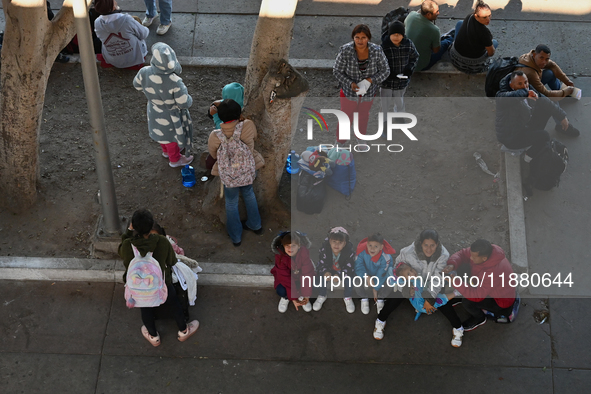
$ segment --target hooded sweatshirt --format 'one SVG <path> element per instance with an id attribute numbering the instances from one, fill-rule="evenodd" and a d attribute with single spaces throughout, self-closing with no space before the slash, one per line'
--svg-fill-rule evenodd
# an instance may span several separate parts
<path id="1" fill-rule="evenodd" d="M 244 87 L 240 84 L 236 82 L 232 82 L 232 83 L 225 85 L 222 91 L 222 98 L 223 100 L 227 99 L 231 99 L 235 101 L 243 108 L 244 106 L 243 101 L 244 103 Z M 215 128 L 220 129 L 222 122 L 217 113 L 213 115 L 213 119 L 215 124 Z"/>
<path id="2" fill-rule="evenodd" d="M 136 21 L 130 15 L 123 13 L 114 13 L 107 15 L 102 15 L 97 18 L 94 23 L 96 35 L 102 41 L 102 55 L 106 62 L 118 68 L 125 68 L 145 63 L 144 59 L 148 52 L 145 40 L 148 36 L 150 30 Z"/>
<path id="3" fill-rule="evenodd" d="M 136 89 L 143 92 L 148 100 L 147 107 L 148 124 L 150 137 L 161 144 L 177 143 L 181 150 L 186 147 L 191 145 L 192 133 L 192 124 L 188 109 L 192 104 L 192 98 L 188 93 L 187 89 L 179 75 L 183 71 L 173 49 L 166 44 L 159 42 L 152 46 L 152 58 L 149 66 L 144 67 L 139 71 L 134 79 L 133 84 Z"/>
<path id="4" fill-rule="evenodd" d="M 474 264 L 471 260 L 470 248 L 463 249 L 453 254 L 448 260 L 448 264 L 452 265 L 457 269 L 462 264 L 469 264 L 471 269 L 470 276 L 479 278 L 479 286 L 473 287 L 462 281 L 462 285 L 457 286 L 452 282 L 457 290 L 467 299 L 474 302 L 479 302 L 488 297 L 493 298 L 499 307 L 504 308 L 508 308 L 512 306 L 515 300 L 516 291 L 513 287 L 509 286 L 509 277 L 513 272 L 511 265 L 505 255 L 504 251 L 498 245 L 493 245 L 493 250 L 491 256 L 484 262 L 480 264 Z M 472 284 L 476 284 L 475 278 Z"/>
<path id="5" fill-rule="evenodd" d="M 134 256 L 133 250 L 131 246 L 133 244 L 137 248 L 139 253 L 144 256 L 149 252 L 153 253 L 152 255 L 159 263 L 164 275 L 166 284 L 172 284 L 171 267 L 176 264 L 176 256 L 171 244 L 166 237 L 156 234 L 151 234 L 147 239 L 142 236 L 134 235 L 134 232 L 128 229 L 122 236 L 122 241 L 118 249 L 119 256 L 123 259 L 123 263 L 126 269 L 123 275 L 123 281 L 125 282 L 129 265 Z"/>
<path id="6" fill-rule="evenodd" d="M 544 84 L 541 83 L 542 72 L 545 70 L 551 70 L 557 79 L 563 82 L 570 82 L 570 80 L 557 64 L 553 61 L 549 60 L 545 68 L 542 70 L 535 62 L 534 55 L 535 57 L 535 50 L 532 50 L 528 53 L 524 54 L 519 57 L 519 63 L 528 66 L 519 68 L 519 70 L 524 72 L 528 79 L 529 84 L 539 92 L 545 96 L 559 99 L 565 97 L 565 90 L 568 86 L 560 90 L 550 90 L 546 88 Z"/>
<path id="7" fill-rule="evenodd" d="M 379 282 L 377 286 L 373 288 L 377 291 L 382 290 L 382 285 L 387 286 L 386 281 L 388 277 L 393 276 L 393 267 L 394 265 L 393 256 L 396 252 L 392 246 L 385 240 L 383 242 L 384 247 L 380 253 L 373 257 L 367 252 L 367 237 L 358 244 L 357 251 L 357 258 L 355 264 L 355 275 L 363 278 L 365 274 L 369 277 L 374 276 L 378 278 Z M 368 277 L 367 281 L 368 285 L 370 280 Z"/>
<path id="8" fill-rule="evenodd" d="M 311 285 L 315 274 L 315 269 L 309 254 L 309 250 L 311 243 L 307 237 L 300 235 L 300 247 L 295 257 L 291 257 L 286 254 L 281 244 L 281 236 L 275 237 L 272 243 L 272 250 L 275 255 L 275 265 L 271 271 L 274 277 L 274 289 L 279 285 L 283 285 L 287 291 L 288 299 L 293 300 L 297 299 L 301 296 L 309 298 L 312 294 L 312 289 Z M 310 278 L 304 280 L 301 278 Z"/>

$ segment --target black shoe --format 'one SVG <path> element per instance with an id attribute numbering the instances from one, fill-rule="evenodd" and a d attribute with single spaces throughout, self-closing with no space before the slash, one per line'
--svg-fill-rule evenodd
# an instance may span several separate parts
<path id="1" fill-rule="evenodd" d="M 464 331 L 471 331 L 480 326 L 486 323 L 487 319 L 485 315 L 481 318 L 473 317 L 471 317 L 461 324 L 464 328 Z"/>
<path id="2" fill-rule="evenodd" d="M 55 60 L 55 61 L 61 63 L 68 63 L 70 59 L 69 57 L 61 53 L 60 52 Z"/>
<path id="3" fill-rule="evenodd" d="M 580 131 L 571 124 L 569 123 L 568 129 L 564 130 L 563 129 L 561 123 L 557 123 L 555 127 L 555 131 L 569 137 L 577 137 L 580 135 Z"/>
<path id="4" fill-rule="evenodd" d="M 264 232 L 264 230 L 262 226 L 257 230 L 253 230 L 249 228 L 246 224 L 246 221 L 241 221 L 243 229 L 251 231 L 258 235 L 262 235 Z"/>
<path id="5" fill-rule="evenodd" d="M 241 245 L 241 241 L 236 243 L 233 242 L 233 244 L 235 247 L 239 247 Z"/>

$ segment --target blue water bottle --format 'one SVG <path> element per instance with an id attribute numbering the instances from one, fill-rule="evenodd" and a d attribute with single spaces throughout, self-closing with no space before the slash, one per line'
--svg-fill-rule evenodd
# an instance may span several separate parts
<path id="1" fill-rule="evenodd" d="M 288 154 L 286 169 L 289 174 L 297 174 L 300 170 L 300 169 L 297 163 L 299 159 L 299 157 L 295 152 L 294 150 L 291 150 L 289 156 Z"/>
<path id="2" fill-rule="evenodd" d="M 195 172 L 193 167 L 189 165 L 185 165 L 181 170 L 182 180 L 183 186 L 188 187 L 193 187 L 196 183 Z"/>

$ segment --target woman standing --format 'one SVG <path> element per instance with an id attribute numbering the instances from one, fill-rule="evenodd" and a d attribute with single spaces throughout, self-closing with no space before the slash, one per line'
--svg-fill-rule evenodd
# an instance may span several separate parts
<path id="1" fill-rule="evenodd" d="M 380 46 L 370 42 L 371 34 L 368 25 L 360 24 L 353 29 L 351 37 L 353 41 L 346 44 L 341 47 L 333 67 L 333 74 L 338 81 L 341 88 L 340 95 L 340 110 L 346 113 L 355 128 L 353 113 L 358 112 L 358 129 L 361 134 L 367 134 L 367 127 L 371 106 L 381 84 L 390 75 L 390 70 L 385 54 Z M 337 126 L 337 142 L 341 142 L 339 138 L 339 130 Z"/>

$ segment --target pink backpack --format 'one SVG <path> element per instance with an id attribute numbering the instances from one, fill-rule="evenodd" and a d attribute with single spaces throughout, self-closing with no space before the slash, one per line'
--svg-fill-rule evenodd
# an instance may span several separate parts
<path id="1" fill-rule="evenodd" d="M 139 307 L 155 307 L 164 303 L 167 298 L 167 289 L 163 272 L 157 260 L 152 257 L 152 252 L 148 252 L 143 258 L 137 248 L 131 244 L 133 250 L 134 256 L 129 265 L 126 278 L 125 293 L 126 304 L 128 308 Z"/>
<path id="2" fill-rule="evenodd" d="M 227 188 L 232 188 L 250 185 L 255 181 L 255 162 L 253 154 L 245 143 L 240 139 L 244 122 L 238 122 L 231 138 L 227 138 L 220 129 L 214 131 L 221 142 L 217 152 L 217 160 L 219 175 L 222 182 Z"/>

